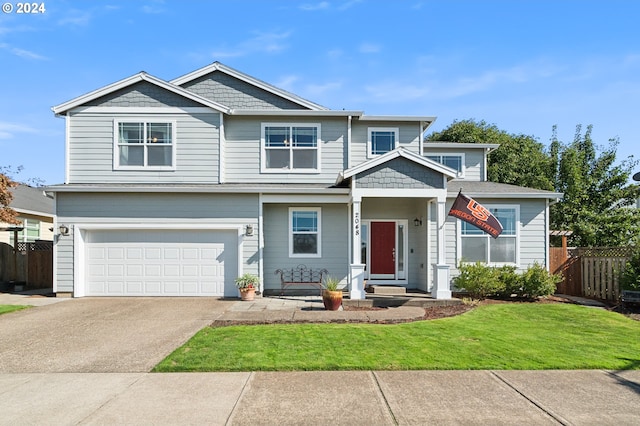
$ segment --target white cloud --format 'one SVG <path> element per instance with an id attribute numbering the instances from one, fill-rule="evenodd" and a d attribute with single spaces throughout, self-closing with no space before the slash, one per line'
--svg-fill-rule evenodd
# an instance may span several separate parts
<path id="1" fill-rule="evenodd" d="M 306 96 L 312 96 L 310 97 L 318 96 L 322 95 L 328 92 L 335 91 L 341 89 L 343 85 L 341 81 L 336 81 L 332 82 L 328 82 L 323 84 L 315 84 L 307 85 L 304 91 Z"/>
<path id="2" fill-rule="evenodd" d="M 294 83 L 299 80 L 299 77 L 295 75 L 288 75 L 290 76 L 285 76 L 280 79 L 281 80 L 277 82 L 273 85 L 275 86 L 284 89 L 288 91 L 293 92 L 294 88 Z"/>
<path id="3" fill-rule="evenodd" d="M 235 57 L 240 57 L 255 53 L 278 53 L 287 49 L 288 47 L 287 39 L 291 36 L 292 31 L 282 32 L 275 32 L 257 32 L 255 36 L 234 46 L 226 46 L 218 48 L 212 51 L 209 56 L 216 60 L 221 59 Z"/>
<path id="4" fill-rule="evenodd" d="M 321 2 L 313 4 L 305 3 L 307 4 L 302 4 L 299 8 L 304 11 L 310 11 L 325 10 L 329 8 L 331 3 L 324 1 Z"/>
<path id="5" fill-rule="evenodd" d="M 362 53 L 368 53 L 366 54 L 373 53 L 377 53 L 381 50 L 380 46 L 372 43 L 362 43 L 359 47 L 359 51 Z"/>
<path id="6" fill-rule="evenodd" d="M 37 129 L 32 128 L 24 125 L 0 121 L 0 139 L 13 139 L 16 133 L 38 133 Z"/>
<path id="7" fill-rule="evenodd" d="M 47 60 L 48 58 L 39 54 L 24 49 L 13 47 L 5 43 L 0 43 L 0 49 L 6 50 L 16 56 L 27 59 L 42 60 Z"/>
<path id="8" fill-rule="evenodd" d="M 362 1 L 363 0 L 349 0 L 338 6 L 338 10 L 346 10 L 354 6 Z"/>
<path id="9" fill-rule="evenodd" d="M 92 18 L 92 14 L 89 11 L 71 10 L 68 16 L 58 20 L 58 24 L 64 26 L 70 25 L 73 26 L 87 26 L 90 22 Z"/>

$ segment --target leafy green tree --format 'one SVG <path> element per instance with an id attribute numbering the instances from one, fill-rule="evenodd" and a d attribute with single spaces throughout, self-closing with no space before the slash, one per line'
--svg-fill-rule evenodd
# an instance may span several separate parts
<path id="1" fill-rule="evenodd" d="M 500 144 L 499 148 L 491 152 L 488 157 L 488 181 L 524 186 L 537 189 L 550 190 L 554 188 L 552 177 L 553 166 L 543 144 L 539 143 L 534 137 L 521 134 L 511 134 L 498 128 L 495 124 L 488 124 L 485 120 L 477 121 L 468 118 L 467 120 L 455 121 L 447 128 L 439 132 L 435 132 L 427 136 L 427 141 L 438 141 L 468 143 L 495 143 Z"/>
<path id="2" fill-rule="evenodd" d="M 552 206 L 550 220 L 554 228 L 574 231 L 570 242 L 577 246 L 614 246 L 630 244 L 640 235 L 640 210 L 633 208 L 640 196 L 640 186 L 629 182 L 632 171 L 637 164 L 632 157 L 616 163 L 616 149 L 619 143 L 619 139 L 610 139 L 608 147 L 600 150 L 592 141 L 592 126 L 588 126 L 582 135 L 582 126 L 577 125 L 573 143 L 565 144 L 558 140 L 555 125 L 553 129 L 550 150 L 551 159 L 554 169 L 555 190 L 564 194 L 562 201 Z"/>

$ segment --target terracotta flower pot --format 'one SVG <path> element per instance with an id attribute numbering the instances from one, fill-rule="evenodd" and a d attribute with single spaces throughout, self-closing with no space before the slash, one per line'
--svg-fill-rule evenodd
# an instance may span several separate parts
<path id="1" fill-rule="evenodd" d="M 255 288 L 245 288 L 247 289 L 242 289 L 240 290 L 241 298 L 242 301 L 253 301 L 255 297 Z"/>
<path id="2" fill-rule="evenodd" d="M 339 309 L 342 303 L 343 293 L 342 291 L 335 291 L 323 290 L 323 294 L 322 297 L 324 306 L 326 310 L 330 310 L 334 311 Z"/>

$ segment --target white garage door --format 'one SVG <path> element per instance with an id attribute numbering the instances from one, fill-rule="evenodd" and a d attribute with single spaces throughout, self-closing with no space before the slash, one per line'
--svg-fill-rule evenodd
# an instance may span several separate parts
<path id="1" fill-rule="evenodd" d="M 237 296 L 234 279 L 237 274 L 237 231 L 204 230 L 94 230 L 87 233 L 86 240 L 86 295 L 91 296 Z"/>

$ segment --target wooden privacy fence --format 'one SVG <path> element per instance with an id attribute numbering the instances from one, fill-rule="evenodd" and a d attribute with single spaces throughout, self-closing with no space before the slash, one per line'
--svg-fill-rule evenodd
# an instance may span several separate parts
<path id="1" fill-rule="evenodd" d="M 550 253 L 550 267 L 552 273 L 563 273 L 563 281 L 558 286 L 558 293 L 610 301 L 615 302 L 619 301 L 621 293 L 619 280 L 626 263 L 632 257 L 633 247 L 611 247 L 579 248 L 568 250 L 562 253 L 562 248 L 552 247 Z"/>
<path id="2" fill-rule="evenodd" d="M 46 241 L 31 243 L 18 243 L 17 252 L 10 244 L 0 243 L 0 282 L 7 282 L 24 283 L 26 289 L 33 289 L 52 288 L 53 278 L 53 243 Z"/>

